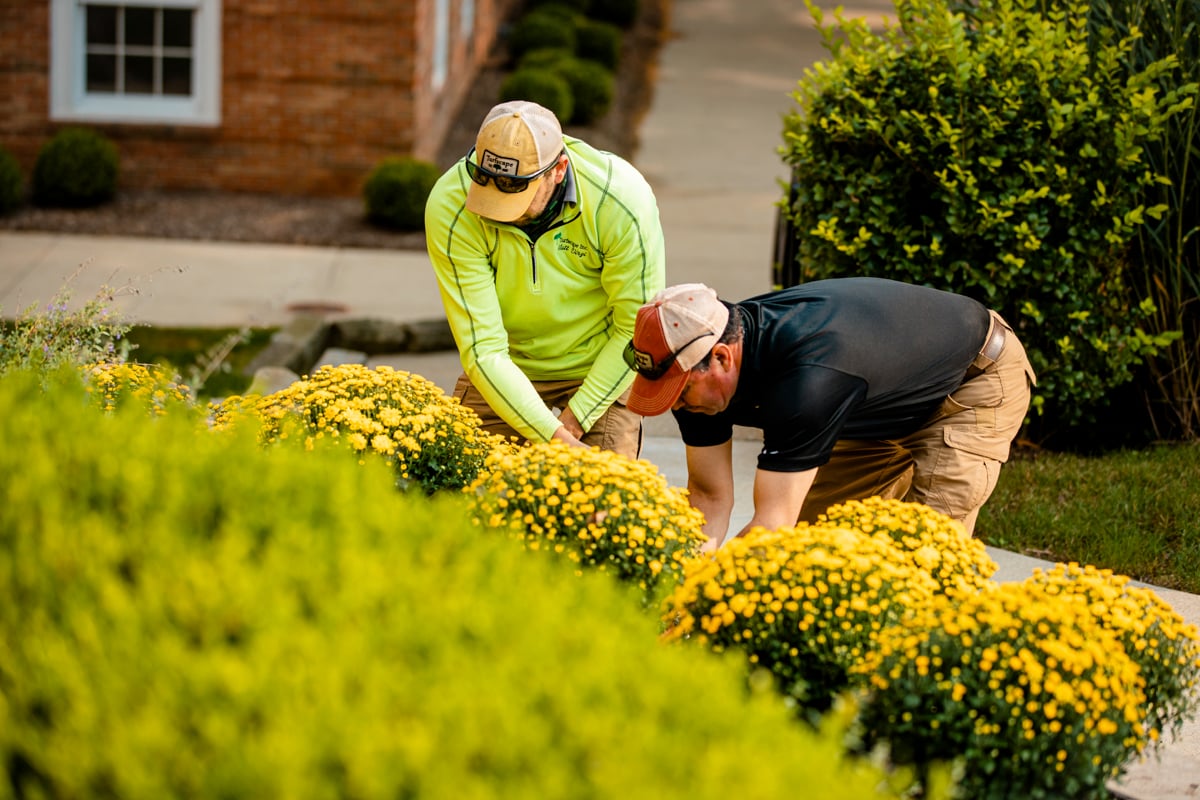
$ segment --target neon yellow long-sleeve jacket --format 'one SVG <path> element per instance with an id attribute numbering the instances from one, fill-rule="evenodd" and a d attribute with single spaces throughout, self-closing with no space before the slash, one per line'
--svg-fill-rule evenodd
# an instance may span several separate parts
<path id="1" fill-rule="evenodd" d="M 558 220 L 534 241 L 518 227 L 485 219 L 466 210 L 465 201 L 469 178 L 461 159 L 440 178 L 426 203 L 425 222 L 427 246 L 449 323 L 467 376 L 499 416 L 531 441 L 549 441 L 560 423 L 538 396 L 530 381 L 584 380 L 568 405 L 586 432 L 633 381 L 621 352 L 632 336 L 637 310 L 665 286 L 665 247 L 655 196 L 642 175 L 625 160 L 572 137 L 564 137 L 569 163 L 566 194 Z"/>

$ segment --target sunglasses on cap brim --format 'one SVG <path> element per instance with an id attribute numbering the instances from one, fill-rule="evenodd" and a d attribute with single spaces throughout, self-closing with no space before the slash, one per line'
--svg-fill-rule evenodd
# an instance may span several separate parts
<path id="1" fill-rule="evenodd" d="M 474 162 L 473 157 L 476 151 L 473 146 L 466 156 L 465 164 L 468 174 L 472 181 L 480 186 L 485 187 L 491 182 L 499 192 L 507 194 L 514 194 L 523 192 L 533 180 L 541 176 L 553 168 L 559 161 L 565 150 L 561 151 L 548 165 L 532 173 L 525 175 L 509 175 L 495 172 Z"/>
<path id="2" fill-rule="evenodd" d="M 651 381 L 660 379 L 676 361 L 678 357 L 687 347 L 703 338 L 715 335 L 709 331 L 699 335 L 656 363 L 652 355 L 635 347 L 632 340 L 628 343 L 623 352 L 625 363 L 642 377 Z"/>

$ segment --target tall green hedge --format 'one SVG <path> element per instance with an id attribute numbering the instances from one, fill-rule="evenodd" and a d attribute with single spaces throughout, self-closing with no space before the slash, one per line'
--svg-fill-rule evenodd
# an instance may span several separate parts
<path id="1" fill-rule="evenodd" d="M 1148 334 L 1145 325 L 1153 310 L 1131 292 L 1127 254 L 1142 225 L 1165 210 L 1140 204 L 1143 190 L 1160 179 L 1145 161 L 1146 146 L 1160 139 L 1168 120 L 1188 104 L 1189 87 L 1158 93 L 1155 88 L 1174 68 L 1163 60 L 1126 75 L 1121 68 L 1129 42 L 1112 42 L 1089 55 L 1085 4 L 1068 0 L 1063 11 L 1042 16 L 1038 0 L 981 0 L 967 13 L 955 13 L 941 0 L 910 0 L 899 7 L 900 26 L 877 35 L 859 20 L 821 26 L 833 57 L 808 69 L 795 95 L 800 110 L 785 120 L 785 159 L 794 169 L 796 197 L 788 212 L 796 232 L 801 274 L 805 280 L 843 275 L 877 275 L 971 294 L 1002 313 L 1016 326 L 1040 379 L 1034 407 L 1064 425 L 1078 424 L 1105 402 L 1112 388 L 1130 380 L 1135 366 L 1170 343 L 1170 334 Z"/>
<path id="2" fill-rule="evenodd" d="M 833 732 L 819 737 L 795 725 L 769 692 L 747 694 L 735 663 L 657 643 L 657 626 L 616 582 L 595 573 L 578 577 L 558 562 L 537 558 L 502 534 L 468 525 L 461 498 L 423 499 L 397 493 L 384 465 L 348 463 L 340 453 L 260 448 L 250 434 L 210 432 L 189 415 L 151 416 L 131 405 L 105 415 L 83 401 L 79 381 L 65 380 L 44 392 L 35 376 L 15 371 L 0 382 L 0 480 L 6 499 L 0 506 L 0 797 L 139 798 L 727 798 L 731 790 L 754 797 L 860 798 L 888 796 L 875 769 L 844 760 Z"/>

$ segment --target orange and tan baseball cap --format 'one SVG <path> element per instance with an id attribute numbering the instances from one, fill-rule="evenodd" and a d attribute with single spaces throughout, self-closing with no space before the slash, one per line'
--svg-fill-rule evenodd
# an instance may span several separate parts
<path id="1" fill-rule="evenodd" d="M 729 317 L 729 308 L 718 299 L 716 292 L 703 284 L 693 283 L 667 287 L 639 309 L 633 338 L 625 351 L 625 361 L 637 372 L 626 408 L 642 416 L 657 416 L 671 409 L 683 391 L 692 368 L 703 360 L 722 337 Z"/>
<path id="2" fill-rule="evenodd" d="M 554 113 L 535 103 L 527 101 L 510 101 L 494 106 L 485 118 L 478 133 L 474 152 L 468 156 L 467 168 L 472 180 L 467 193 L 466 206 L 469 211 L 496 221 L 508 222 L 519 218 L 530 206 L 548 170 L 557 160 L 564 147 L 561 125 Z"/>

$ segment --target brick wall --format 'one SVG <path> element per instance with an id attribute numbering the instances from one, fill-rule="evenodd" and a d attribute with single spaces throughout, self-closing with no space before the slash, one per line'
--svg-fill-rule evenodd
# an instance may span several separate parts
<path id="1" fill-rule="evenodd" d="M 517 0 L 475 0 L 475 23 L 469 39 L 461 39 L 460 0 L 451 0 L 450 51 L 445 82 L 436 92 L 431 85 L 436 0 L 223 0 L 221 122 L 217 127 L 105 124 L 90 125 L 115 140 L 121 156 L 120 186 L 130 188 L 193 188 L 309 195 L 356 195 L 369 171 L 386 155 L 412 155 L 432 162 L 478 68 L 487 56 L 501 20 L 517 6 Z M 29 174 L 39 148 L 60 125 L 49 121 L 49 0 L 0 0 L 0 144 L 12 151 Z"/>

